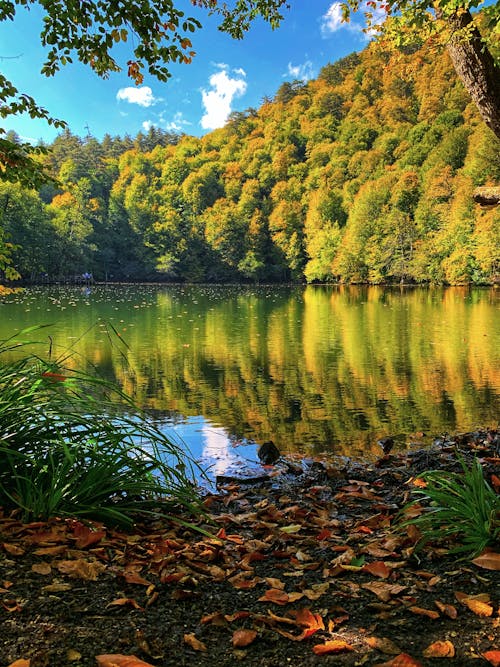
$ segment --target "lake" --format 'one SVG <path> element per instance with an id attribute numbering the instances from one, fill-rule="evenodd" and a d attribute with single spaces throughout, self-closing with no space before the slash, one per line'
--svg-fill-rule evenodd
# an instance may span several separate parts
<path id="1" fill-rule="evenodd" d="M 0 307 L 0 339 L 38 323 L 52 325 L 30 336 L 42 341 L 36 352 L 47 355 L 51 335 L 53 357 L 73 351 L 71 365 L 91 361 L 97 372 L 115 380 L 174 435 L 186 443 L 197 458 L 213 466 L 214 473 L 231 472 L 255 460 L 255 444 L 271 439 L 284 452 L 299 452 L 309 457 L 327 453 L 367 458 L 380 454 L 375 440 L 388 434 L 397 436 L 400 446 L 430 441 L 432 436 L 498 425 L 500 386 L 500 289 L 439 288 L 329 287 L 249 287 L 140 285 L 81 288 L 45 287 L 3 297 Z"/>

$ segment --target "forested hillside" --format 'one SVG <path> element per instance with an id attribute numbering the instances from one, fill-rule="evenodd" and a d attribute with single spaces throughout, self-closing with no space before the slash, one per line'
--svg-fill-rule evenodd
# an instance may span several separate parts
<path id="1" fill-rule="evenodd" d="M 265 100 L 260 108 L 232 114 L 226 126 L 201 138 L 170 135 L 154 128 L 134 138 L 81 139 L 66 131 L 56 139 L 46 160 L 61 186 L 44 186 L 39 192 L 22 190 L 18 185 L 0 182 L 0 248 L 10 241 L 13 265 L 25 280 L 60 279 L 91 270 L 97 279 L 117 280 L 226 281 L 265 281 L 490 283 L 500 276 L 500 208 L 483 209 L 473 203 L 472 192 L 477 185 L 500 183 L 500 143 L 481 120 L 446 56 L 429 47 L 403 55 L 386 52 L 373 43 L 364 51 L 323 67 L 316 81 L 282 83 L 272 100 Z"/>

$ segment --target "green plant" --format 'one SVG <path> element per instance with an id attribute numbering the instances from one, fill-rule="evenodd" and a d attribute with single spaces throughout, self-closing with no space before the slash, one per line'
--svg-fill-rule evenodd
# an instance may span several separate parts
<path id="1" fill-rule="evenodd" d="M 429 542 L 452 542 L 456 544 L 450 549 L 450 553 L 462 554 L 466 557 L 472 557 L 483 551 L 486 547 L 497 543 L 500 537 L 500 498 L 486 481 L 481 464 L 476 457 L 469 468 L 464 460 L 459 458 L 463 472 L 454 472 L 435 470 L 420 475 L 426 484 L 426 488 L 419 488 L 414 493 L 419 497 L 404 508 L 403 515 L 424 501 L 425 506 L 422 513 L 404 521 L 401 526 L 406 527 L 410 525 L 416 526 L 420 530 L 421 538 L 417 546 L 421 548 Z"/>
<path id="2" fill-rule="evenodd" d="M 19 508 L 24 520 L 62 516 L 86 517 L 130 527 L 138 518 L 147 514 L 163 515 L 182 521 L 175 511 L 179 506 L 193 514 L 199 513 L 201 506 L 194 482 L 198 466 L 178 444 L 174 443 L 115 385 L 88 372 L 69 370 L 30 354 L 17 361 L 2 363 L 1 354 L 18 345 L 11 339 L 0 343 L 0 504 L 9 509 Z"/>

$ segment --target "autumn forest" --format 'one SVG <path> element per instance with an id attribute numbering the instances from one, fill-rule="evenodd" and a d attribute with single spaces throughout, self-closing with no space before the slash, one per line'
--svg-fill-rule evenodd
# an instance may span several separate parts
<path id="1" fill-rule="evenodd" d="M 500 142 L 485 125 L 456 76 L 447 55 L 428 46 L 404 55 L 386 51 L 374 42 L 363 51 L 323 67 L 316 81 L 283 83 L 272 98 L 263 100 L 261 108 L 232 113 L 225 127 L 200 138 L 169 134 L 155 127 L 132 137 L 78 138 L 67 129 L 57 137 L 43 159 L 56 181 L 35 191 L 7 182 L 0 183 L 0 231 L 14 268 L 25 281 L 66 279 L 90 270 L 97 280 L 162 280 L 181 282 L 300 282 L 492 284 L 500 272 L 497 250 L 500 245 L 500 208 L 481 209 L 471 198 L 475 187 L 500 181 Z"/>

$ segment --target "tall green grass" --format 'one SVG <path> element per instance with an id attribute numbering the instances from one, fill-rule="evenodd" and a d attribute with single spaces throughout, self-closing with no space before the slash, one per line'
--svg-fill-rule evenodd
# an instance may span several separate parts
<path id="1" fill-rule="evenodd" d="M 18 508 L 23 520 L 44 519 L 55 516 L 87 518 L 124 526 L 132 526 L 135 521 L 149 514 L 160 514 L 181 520 L 179 511 L 198 514 L 201 507 L 194 480 L 201 472 L 197 465 L 179 445 L 173 442 L 114 384 L 86 371 L 67 369 L 32 354 L 26 354 L 21 360 L 5 362 L 6 353 L 19 345 L 13 338 L 0 343 L 0 505 L 9 510 Z"/>
<path id="2" fill-rule="evenodd" d="M 421 477 L 426 483 L 426 487 L 415 491 L 416 499 L 405 510 L 421 503 L 425 505 L 423 513 L 403 522 L 402 526 L 415 525 L 423 536 L 417 546 L 418 550 L 429 543 L 447 544 L 451 554 L 461 554 L 465 557 L 474 557 L 490 546 L 499 545 L 500 535 L 500 497 L 491 487 L 485 478 L 481 464 L 476 457 L 469 468 L 463 459 L 459 459 L 463 472 L 454 472 L 435 470 L 424 473 Z"/>

